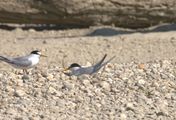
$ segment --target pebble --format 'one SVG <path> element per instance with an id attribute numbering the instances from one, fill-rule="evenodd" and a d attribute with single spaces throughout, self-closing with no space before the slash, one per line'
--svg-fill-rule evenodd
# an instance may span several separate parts
<path id="1" fill-rule="evenodd" d="M 35 29 L 29 29 L 29 32 L 36 32 Z"/>
<path id="2" fill-rule="evenodd" d="M 120 120 L 126 120 L 127 118 L 126 114 L 122 113 L 120 115 Z"/>
<path id="3" fill-rule="evenodd" d="M 62 89 L 66 89 L 69 90 L 74 89 L 74 87 L 75 85 L 69 82 L 64 81 L 62 88 Z"/>
<path id="4" fill-rule="evenodd" d="M 47 72 L 42 71 L 41 74 L 41 76 L 45 77 L 46 79 L 48 75 Z M 39 75 L 40 75 L 40 74 L 39 73 Z"/>
<path id="5" fill-rule="evenodd" d="M 22 78 L 24 80 L 29 80 L 30 79 L 28 75 L 23 75 Z"/>
<path id="6" fill-rule="evenodd" d="M 100 82 L 100 86 L 104 89 L 108 91 L 112 90 L 111 89 L 111 85 L 107 82 L 105 81 L 101 81 L 103 82 Z"/>
<path id="7" fill-rule="evenodd" d="M 126 110 L 130 110 L 134 111 L 135 109 L 133 103 L 127 103 L 126 106 Z"/>
<path id="8" fill-rule="evenodd" d="M 8 95 L 12 95 L 14 92 L 14 88 L 13 90 L 12 86 L 6 86 L 6 89 L 5 90 L 10 94 Z"/>
<path id="9" fill-rule="evenodd" d="M 49 93 L 51 93 L 53 95 L 57 93 L 57 90 L 55 88 L 51 87 L 49 87 L 49 91 L 48 89 Z"/>
<path id="10" fill-rule="evenodd" d="M 85 68 L 86 67 L 91 66 L 93 65 L 89 62 L 86 62 Z"/>
<path id="11" fill-rule="evenodd" d="M 16 89 L 14 92 L 14 96 L 19 97 L 24 97 L 22 96 L 26 95 L 25 91 L 20 89 Z"/>
<path id="12" fill-rule="evenodd" d="M 17 85 L 17 86 L 21 86 L 21 88 L 24 84 L 23 80 L 21 79 L 16 79 Z"/>
<path id="13" fill-rule="evenodd" d="M 91 84 L 90 85 L 90 80 L 84 80 L 81 82 L 85 85 L 83 86 L 90 86 Z"/>
<path id="14" fill-rule="evenodd" d="M 104 71 L 105 69 L 105 72 L 109 73 L 107 72 L 111 72 L 111 68 L 109 67 L 105 67 Z"/>
<path id="15" fill-rule="evenodd" d="M 48 74 L 47 77 L 48 80 L 50 81 L 54 79 L 54 76 L 52 74 Z"/>
<path id="16" fill-rule="evenodd" d="M 137 81 L 139 82 L 138 83 L 140 86 L 145 84 L 145 80 L 141 79 Z"/>
<path id="17" fill-rule="evenodd" d="M 140 69 L 144 69 L 145 67 L 145 65 L 143 64 L 139 64 L 138 67 Z"/>
<path id="18" fill-rule="evenodd" d="M 0 78 L 2 78 L 4 74 L 0 73 Z"/>
<path id="19" fill-rule="evenodd" d="M 21 33 L 19 32 L 23 32 L 21 28 L 17 27 L 15 30 L 15 31 Z"/>
<path id="20" fill-rule="evenodd" d="M 44 39 L 42 43 L 44 44 L 47 44 L 47 41 L 45 40 Z"/>

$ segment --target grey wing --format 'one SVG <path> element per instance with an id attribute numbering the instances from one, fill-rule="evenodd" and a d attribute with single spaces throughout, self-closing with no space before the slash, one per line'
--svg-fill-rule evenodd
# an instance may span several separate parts
<path id="1" fill-rule="evenodd" d="M 89 67 L 84 67 L 80 69 L 80 74 L 92 74 L 94 68 L 91 66 Z"/>
<path id="2" fill-rule="evenodd" d="M 93 69 L 92 65 L 91 67 L 82 67 L 79 69 L 72 72 L 66 75 L 72 76 L 73 75 L 77 76 L 85 74 L 92 74 L 93 70 Z"/>
<path id="3" fill-rule="evenodd" d="M 106 53 L 104 56 L 99 62 L 92 66 L 88 67 L 83 67 L 79 69 L 79 74 L 92 74 L 97 71 L 101 68 L 101 65 L 105 59 L 107 55 Z"/>
<path id="4" fill-rule="evenodd" d="M 24 68 L 31 67 L 29 66 L 33 63 L 32 62 L 28 60 L 28 56 L 20 57 L 12 58 L 8 57 L 0 56 L 0 60 L 1 60 L 10 64 L 15 67 L 20 68 Z"/>
<path id="5" fill-rule="evenodd" d="M 20 67 L 20 66 L 23 67 L 28 67 L 32 65 L 32 63 L 33 62 L 29 61 L 27 57 L 16 57 L 18 58 L 14 58 L 11 63 L 12 64 L 13 64 Z"/>

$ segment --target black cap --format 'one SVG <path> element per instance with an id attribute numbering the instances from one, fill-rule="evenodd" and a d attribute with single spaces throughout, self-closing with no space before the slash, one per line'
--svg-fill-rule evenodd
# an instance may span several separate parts
<path id="1" fill-rule="evenodd" d="M 35 54 L 39 55 L 40 51 L 36 50 L 35 50 L 31 52 L 31 54 Z"/>
<path id="2" fill-rule="evenodd" d="M 79 64 L 75 63 L 74 63 L 70 65 L 69 69 L 75 67 L 81 67 Z"/>

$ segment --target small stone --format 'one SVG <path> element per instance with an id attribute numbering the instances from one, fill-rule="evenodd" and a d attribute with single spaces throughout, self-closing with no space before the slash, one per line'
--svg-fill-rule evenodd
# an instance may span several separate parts
<path id="1" fill-rule="evenodd" d="M 23 120 L 23 118 L 21 117 L 17 117 L 13 119 L 17 120 Z"/>
<path id="2" fill-rule="evenodd" d="M 106 90 L 109 91 L 111 90 L 111 87 L 109 83 L 105 81 L 102 81 L 100 84 L 101 87 Z"/>
<path id="3" fill-rule="evenodd" d="M 138 65 L 139 70 L 140 69 L 144 69 L 145 67 L 146 66 L 142 63 Z"/>
<path id="4" fill-rule="evenodd" d="M 2 72 L 1 74 L 0 72 L 0 78 L 4 77 L 3 76 Z"/>
<path id="5" fill-rule="evenodd" d="M 101 108 L 102 105 L 100 103 L 96 103 L 96 107 Z"/>
<path id="6" fill-rule="evenodd" d="M 21 97 L 25 95 L 26 94 L 24 90 L 18 89 L 17 89 L 14 94 L 14 96 L 19 97 Z"/>
<path id="7" fill-rule="evenodd" d="M 163 79 L 167 79 L 168 77 L 166 74 L 162 73 L 161 74 L 161 78 Z"/>
<path id="8" fill-rule="evenodd" d="M 24 84 L 23 80 L 19 79 L 16 80 L 18 86 L 23 86 Z"/>
<path id="9" fill-rule="evenodd" d="M 20 28 L 18 27 L 14 30 L 17 32 L 21 32 L 24 31 Z"/>
<path id="10" fill-rule="evenodd" d="M 16 73 L 15 75 L 12 71 L 10 74 L 9 72 L 9 77 L 13 79 L 16 78 Z"/>
<path id="11" fill-rule="evenodd" d="M 160 100 L 157 104 L 159 108 L 159 110 L 157 114 L 158 114 L 158 116 L 162 115 L 160 116 L 169 115 L 168 111 L 168 107 L 166 106 L 168 106 L 168 102 L 165 100 L 161 101 Z"/>
<path id="12" fill-rule="evenodd" d="M 53 80 L 54 76 L 52 74 L 48 74 L 47 79 L 49 80 Z"/>
<path id="13" fill-rule="evenodd" d="M 6 86 L 5 92 L 6 91 L 10 94 L 8 95 L 13 95 L 14 91 L 15 90 L 11 87 L 13 86 Z"/>
<path id="14" fill-rule="evenodd" d="M 134 111 L 134 107 L 133 103 L 127 103 L 126 106 L 126 110 L 130 110 Z"/>
<path id="15" fill-rule="evenodd" d="M 158 82 L 153 82 L 152 85 L 152 87 L 158 88 L 160 86 Z"/>
<path id="16" fill-rule="evenodd" d="M 105 69 L 103 69 L 107 72 L 110 72 L 111 70 L 111 68 L 109 67 L 105 67 Z"/>
<path id="17" fill-rule="evenodd" d="M 108 80 L 106 80 L 110 83 L 113 83 L 113 79 L 112 78 L 108 78 Z"/>
<path id="18" fill-rule="evenodd" d="M 139 80 L 138 81 L 139 86 L 140 85 L 144 85 L 145 84 L 145 80 L 141 79 Z"/>
<path id="19" fill-rule="evenodd" d="M 47 78 L 48 75 L 47 72 L 43 72 L 42 70 L 41 75 L 46 78 Z"/>
<path id="20" fill-rule="evenodd" d="M 43 44 L 47 44 L 47 41 L 45 40 L 44 39 Z"/>
<path id="21" fill-rule="evenodd" d="M 29 32 L 37 32 L 33 29 L 29 29 Z"/>
<path id="22" fill-rule="evenodd" d="M 53 95 L 57 93 L 57 90 L 55 88 L 51 87 L 49 87 L 49 93 L 51 93 Z"/>
<path id="23" fill-rule="evenodd" d="M 58 76 L 57 74 L 58 78 L 60 78 L 62 80 L 68 80 L 69 78 L 70 77 L 62 73 Z M 57 77 L 56 76 L 56 78 L 57 78 Z"/>
<path id="24" fill-rule="evenodd" d="M 111 63 L 108 63 L 107 66 L 109 68 L 113 68 L 115 66 Z"/>
<path id="25" fill-rule="evenodd" d="M 126 114 L 122 113 L 120 115 L 120 120 L 126 120 L 127 118 Z"/>
<path id="26" fill-rule="evenodd" d="M 57 96 L 59 97 L 63 96 L 63 92 L 59 91 L 55 91 L 57 92 Z"/>
<path id="27" fill-rule="evenodd" d="M 165 98 L 167 99 L 171 99 L 171 94 L 170 93 L 166 93 Z"/>
<path id="28" fill-rule="evenodd" d="M 161 67 L 164 68 L 168 68 L 170 66 L 170 62 L 166 60 L 163 60 L 161 63 Z"/>
<path id="29" fill-rule="evenodd" d="M 86 67 L 91 66 L 93 65 L 89 62 L 87 62 L 85 66 Z"/>
<path id="30" fill-rule="evenodd" d="M 171 97 L 172 100 L 176 100 L 176 98 L 175 94 L 172 94 Z"/>
<path id="31" fill-rule="evenodd" d="M 27 75 L 23 75 L 22 78 L 24 80 L 29 80 L 29 76 Z"/>
<path id="32" fill-rule="evenodd" d="M 85 85 L 83 86 L 89 86 L 90 84 L 90 80 L 84 80 L 81 82 Z"/>
<path id="33" fill-rule="evenodd" d="M 42 119 L 38 117 L 40 116 L 33 116 L 35 117 L 31 117 L 30 120 L 39 120 Z"/>
<path id="34" fill-rule="evenodd" d="M 70 90 L 74 88 L 75 86 L 76 85 L 69 83 L 71 82 L 66 82 L 66 80 L 63 84 L 62 88 L 60 89 L 65 89 Z"/>
<path id="35" fill-rule="evenodd" d="M 78 77 L 77 76 L 73 76 L 69 78 L 74 81 L 78 80 Z"/>
<path id="36" fill-rule="evenodd" d="M 8 114 L 13 115 L 17 113 L 17 111 L 16 110 L 12 108 L 8 108 L 8 110 L 4 113 Z"/>

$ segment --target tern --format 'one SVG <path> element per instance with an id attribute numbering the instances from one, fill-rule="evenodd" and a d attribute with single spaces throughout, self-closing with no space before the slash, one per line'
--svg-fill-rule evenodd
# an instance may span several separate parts
<path id="1" fill-rule="evenodd" d="M 47 56 L 41 54 L 41 52 L 37 50 L 33 51 L 28 55 L 19 57 L 11 58 L 13 57 L 8 57 L 0 56 L 0 60 L 9 64 L 15 68 L 20 69 L 22 69 L 25 74 L 27 74 L 27 69 L 32 68 L 39 63 L 40 56 L 47 57 Z"/>
<path id="2" fill-rule="evenodd" d="M 79 76 L 85 74 L 91 75 L 97 72 L 104 66 L 109 63 L 109 62 L 115 58 L 115 56 L 114 56 L 107 61 L 105 63 L 104 61 L 107 55 L 106 53 L 104 56 L 99 62 L 92 66 L 84 67 L 78 64 L 79 63 L 75 63 L 71 64 L 68 68 L 65 68 L 62 72 L 68 76 L 74 76 L 72 75 L 76 76 Z M 65 72 L 67 71 L 70 70 L 70 71 L 69 73 Z"/>

